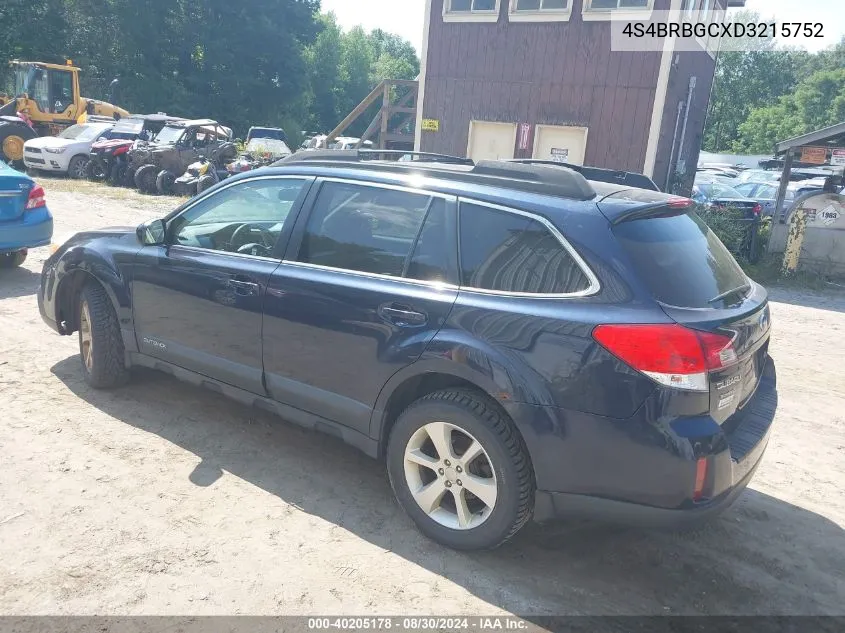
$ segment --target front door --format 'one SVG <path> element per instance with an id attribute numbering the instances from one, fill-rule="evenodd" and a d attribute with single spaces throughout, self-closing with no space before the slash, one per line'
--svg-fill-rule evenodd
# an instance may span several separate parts
<path id="1" fill-rule="evenodd" d="M 265 381 L 272 398 L 368 434 L 371 413 L 381 388 L 394 373 L 416 360 L 445 321 L 457 297 L 457 275 L 456 220 L 454 199 L 403 188 L 326 180 L 298 220 L 284 263 L 271 274 L 265 305 L 264 338 Z"/>
<path id="2" fill-rule="evenodd" d="M 137 256 L 132 282 L 133 308 L 137 342 L 141 352 L 254 393 L 263 394 L 261 336 L 263 303 L 270 275 L 279 264 L 279 251 L 293 221 L 293 214 L 309 182 L 305 178 L 258 177 L 238 182 L 203 198 L 167 223 L 167 244 L 144 247 Z"/>
<path id="3" fill-rule="evenodd" d="M 584 165 L 588 129 L 584 127 L 551 126 L 547 125 L 538 125 L 536 128 L 533 158 L 580 165 Z"/>

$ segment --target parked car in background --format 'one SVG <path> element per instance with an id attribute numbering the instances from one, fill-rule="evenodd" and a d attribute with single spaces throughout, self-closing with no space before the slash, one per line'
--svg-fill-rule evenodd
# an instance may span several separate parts
<path id="1" fill-rule="evenodd" d="M 776 214 L 775 206 L 779 190 L 779 182 L 741 182 L 732 188 L 746 198 L 753 199 L 762 206 L 762 215 L 766 217 L 770 217 Z M 785 196 L 785 200 L 780 210 L 781 212 L 788 208 L 792 203 L 796 196 L 796 191 L 794 187 L 788 185 Z"/>
<path id="2" fill-rule="evenodd" d="M 92 146 L 97 140 L 110 138 L 109 134 L 115 125 L 115 121 L 109 122 L 89 122 L 74 125 L 64 130 L 57 136 L 41 137 L 27 140 L 24 145 L 24 163 L 27 169 L 65 173 L 72 178 L 81 179 L 86 177 L 86 171 Z"/>
<path id="3" fill-rule="evenodd" d="M 740 173 L 737 178 L 737 181 L 742 182 L 774 183 L 780 182 L 781 172 L 758 169 L 749 169 Z"/>
<path id="4" fill-rule="evenodd" d="M 361 148 L 370 149 L 374 147 L 373 142 L 368 140 L 362 143 L 360 138 L 354 137 L 337 137 L 329 148 L 335 150 L 348 150 L 355 149 L 361 143 Z"/>
<path id="5" fill-rule="evenodd" d="M 693 188 L 692 200 L 713 209 L 721 209 L 734 208 L 742 210 L 749 219 L 760 216 L 763 208 L 761 204 L 754 200 L 743 195 L 733 188 L 718 182 L 697 182 Z"/>
<path id="6" fill-rule="evenodd" d="M 47 207 L 44 189 L 30 177 L 10 167 L 0 160 L 0 268 L 9 268 L 19 266 L 26 260 L 28 249 L 49 244 L 53 234 L 53 218 Z"/>
<path id="7" fill-rule="evenodd" d="M 249 129 L 245 142 L 248 145 L 252 140 L 257 138 L 272 139 L 287 143 L 288 139 L 286 132 L 282 128 L 266 127 L 260 127 L 254 126 Z"/>
<path id="8" fill-rule="evenodd" d="M 396 499 L 426 536 L 458 549 L 492 548 L 513 537 L 528 521 L 580 515 L 655 525 L 697 522 L 723 511 L 743 492 L 763 457 L 777 407 L 776 368 L 768 353 L 771 321 L 766 290 L 748 277 L 686 199 L 627 185 L 591 182 L 573 169 L 497 161 L 361 161 L 359 152 L 299 153 L 269 168 L 236 176 L 138 229 L 117 228 L 83 232 L 68 241 L 44 262 L 38 300 L 43 321 L 63 336 L 79 332 L 80 374 L 92 388 L 113 388 L 130 380 L 130 365 L 153 368 L 338 437 L 375 458 L 383 458 Z"/>
<path id="9" fill-rule="evenodd" d="M 740 171 L 736 169 L 728 167 L 702 166 L 697 169 L 697 174 L 709 174 L 721 176 L 727 178 L 735 179 L 740 175 Z"/>
<path id="10" fill-rule="evenodd" d="M 178 117 L 173 117 L 163 113 L 145 115 L 135 115 L 124 118 L 117 122 L 108 137 L 97 141 L 91 147 L 90 158 L 87 168 L 87 175 L 89 179 L 96 181 L 108 181 L 111 185 L 130 184 L 126 182 L 126 173 L 128 165 L 128 153 L 136 142 L 145 143 L 153 141 L 161 130 L 167 123 L 185 120 Z"/>

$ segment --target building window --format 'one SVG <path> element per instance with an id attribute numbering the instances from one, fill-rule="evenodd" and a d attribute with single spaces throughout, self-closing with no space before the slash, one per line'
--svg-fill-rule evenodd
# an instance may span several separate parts
<path id="1" fill-rule="evenodd" d="M 572 0 L 511 0 L 510 9 L 510 21 L 538 21 L 543 22 L 568 20 L 571 13 L 571 6 Z"/>
<path id="2" fill-rule="evenodd" d="M 651 9 L 653 4 L 653 0 L 585 0 L 585 11 L 599 11 L 622 10 L 634 10 Z"/>
<path id="3" fill-rule="evenodd" d="M 444 0 L 443 9 L 443 13 L 444 21 L 477 21 L 494 22 L 498 19 L 500 4 L 501 0 Z"/>

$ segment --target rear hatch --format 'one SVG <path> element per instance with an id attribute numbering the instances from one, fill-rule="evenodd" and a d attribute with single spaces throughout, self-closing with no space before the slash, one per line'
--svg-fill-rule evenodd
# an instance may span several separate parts
<path id="1" fill-rule="evenodd" d="M 666 314 L 677 323 L 689 329 L 713 333 L 732 339 L 717 369 L 709 372 L 710 415 L 721 424 L 747 402 L 755 392 L 767 359 L 771 325 L 767 294 L 764 288 L 748 278 L 727 249 L 697 214 L 684 206 L 683 199 L 665 197 L 648 205 L 627 205 L 626 213 L 616 201 L 609 204 L 613 233 L 632 263 L 637 274 Z"/>
<path id="2" fill-rule="evenodd" d="M 27 176 L 7 166 L 0 160 L 0 222 L 6 222 L 20 219 L 23 215 L 30 191 L 34 184 Z"/>

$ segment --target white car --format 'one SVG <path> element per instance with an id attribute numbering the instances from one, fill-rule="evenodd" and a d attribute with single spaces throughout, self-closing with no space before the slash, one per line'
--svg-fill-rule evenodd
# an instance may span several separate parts
<path id="1" fill-rule="evenodd" d="M 80 179 L 85 178 L 87 165 L 92 144 L 98 140 L 108 137 L 109 133 L 114 126 L 114 122 L 94 122 L 74 125 L 64 130 L 57 137 L 42 137 L 26 141 L 24 145 L 24 164 L 29 169 L 66 173 L 72 178 Z"/>

